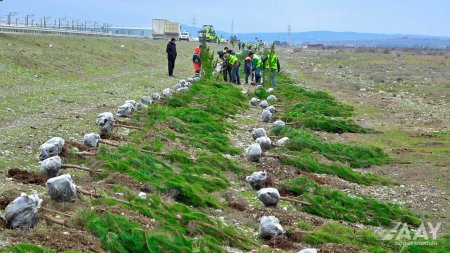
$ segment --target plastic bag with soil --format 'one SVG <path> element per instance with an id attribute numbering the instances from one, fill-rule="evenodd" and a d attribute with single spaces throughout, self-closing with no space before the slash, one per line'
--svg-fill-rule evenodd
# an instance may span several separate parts
<path id="1" fill-rule="evenodd" d="M 264 109 L 268 107 L 269 105 L 268 101 L 264 100 L 262 101 L 261 101 L 259 105 L 260 107 L 260 108 Z"/>
<path id="2" fill-rule="evenodd" d="M 152 99 L 148 96 L 142 96 L 141 101 L 142 103 L 150 105 L 151 103 L 152 105 Z"/>
<path id="3" fill-rule="evenodd" d="M 21 194 L 21 196 L 17 198 L 13 201 L 6 207 L 4 216 L 8 227 L 16 229 L 28 229 L 32 228 L 37 224 L 38 220 L 38 209 L 40 208 L 42 201 L 36 193 L 31 195 Z"/>
<path id="4" fill-rule="evenodd" d="M 161 97 L 160 93 L 154 92 L 156 93 L 152 93 L 151 96 L 152 100 L 154 101 L 158 101 L 162 98 Z"/>
<path id="5" fill-rule="evenodd" d="M 44 161 L 41 162 L 40 171 L 41 174 L 46 176 L 49 178 L 55 177 L 58 176 L 60 170 L 62 165 L 61 159 L 59 156 L 55 156 L 44 160 Z"/>
<path id="6" fill-rule="evenodd" d="M 98 126 L 101 132 L 107 134 L 111 132 L 114 127 L 114 124 L 115 122 L 113 114 L 110 112 L 106 112 L 99 114 L 97 117 L 96 123 Z"/>
<path id="7" fill-rule="evenodd" d="M 170 88 L 165 88 L 167 89 L 163 89 L 162 92 L 162 96 L 163 98 L 167 98 L 171 96 L 171 93 Z"/>
<path id="8" fill-rule="evenodd" d="M 250 100 L 250 104 L 253 106 L 258 106 L 258 105 L 260 101 L 258 98 L 254 97 Z"/>
<path id="9" fill-rule="evenodd" d="M 276 101 L 277 101 L 277 100 L 276 96 L 272 95 L 269 95 L 266 100 L 269 102 Z"/>
<path id="10" fill-rule="evenodd" d="M 256 140 L 257 138 L 267 136 L 266 131 L 265 132 L 264 128 L 254 128 L 252 131 L 252 136 L 253 140 Z"/>
<path id="11" fill-rule="evenodd" d="M 269 122 L 272 118 L 272 113 L 268 110 L 265 109 L 261 114 L 260 119 L 261 122 Z"/>
<path id="12" fill-rule="evenodd" d="M 274 238 L 277 237 L 281 237 L 284 235 L 284 231 L 277 218 L 273 216 L 263 216 L 261 219 L 259 227 L 259 236 L 260 238 L 269 240 Z"/>
<path id="13" fill-rule="evenodd" d="M 263 151 L 267 151 L 271 149 L 272 147 L 271 139 L 269 137 L 265 136 L 261 137 L 260 137 L 255 140 L 260 146 L 262 150 Z"/>
<path id="14" fill-rule="evenodd" d="M 265 188 L 266 184 L 267 177 L 267 173 L 262 171 L 258 171 L 253 173 L 249 176 L 246 177 L 246 181 L 249 182 L 253 190 L 259 190 L 263 188 Z"/>
<path id="15" fill-rule="evenodd" d="M 246 155 L 249 161 L 254 162 L 258 162 L 260 159 L 262 155 L 262 150 L 259 144 L 257 143 L 255 143 L 246 149 Z"/>
<path id="16" fill-rule="evenodd" d="M 277 206 L 278 203 L 280 199 L 280 195 L 277 189 L 273 188 L 263 188 L 257 192 L 257 195 L 259 199 L 266 207 L 273 206 Z"/>
<path id="17" fill-rule="evenodd" d="M 289 140 L 289 139 L 288 137 L 284 137 L 282 138 L 277 141 L 277 145 L 281 146 L 285 146 Z"/>
<path id="18" fill-rule="evenodd" d="M 117 116 L 122 117 L 129 117 L 132 113 L 134 109 L 134 107 L 129 102 L 118 107 L 116 114 Z"/>
<path id="19" fill-rule="evenodd" d="M 76 190 L 76 186 L 71 177 L 69 174 L 65 174 L 60 176 L 48 179 L 46 183 L 46 187 L 49 195 L 53 200 L 60 202 L 67 202 L 73 200 L 76 196 L 77 192 Z"/>
<path id="20" fill-rule="evenodd" d="M 88 146 L 92 148 L 98 148 L 99 145 L 100 135 L 99 135 L 95 133 L 89 133 L 84 135 L 84 139 L 83 141 L 84 145 Z"/>
<path id="21" fill-rule="evenodd" d="M 272 127 L 282 127 L 286 126 L 285 122 L 281 120 L 275 120 L 277 121 L 273 122 Z"/>
<path id="22" fill-rule="evenodd" d="M 65 141 L 62 138 L 58 137 L 53 137 L 40 146 L 39 153 L 39 158 L 41 161 L 47 159 L 47 158 L 59 155 L 62 151 L 63 150 Z"/>
<path id="23" fill-rule="evenodd" d="M 267 110 L 271 112 L 271 113 L 275 113 L 276 112 L 276 108 L 273 106 L 269 106 L 265 109 Z"/>

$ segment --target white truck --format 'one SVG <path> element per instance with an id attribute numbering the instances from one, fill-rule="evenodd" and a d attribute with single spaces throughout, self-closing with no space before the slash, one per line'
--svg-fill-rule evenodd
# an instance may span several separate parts
<path id="1" fill-rule="evenodd" d="M 191 39 L 190 33 L 188 31 L 185 31 L 181 32 L 181 33 L 179 37 L 180 42 L 182 40 L 190 41 Z"/>
<path id="2" fill-rule="evenodd" d="M 153 39 L 167 39 L 174 38 L 179 41 L 180 35 L 180 23 L 174 22 L 164 19 L 153 19 L 152 26 L 152 31 Z"/>

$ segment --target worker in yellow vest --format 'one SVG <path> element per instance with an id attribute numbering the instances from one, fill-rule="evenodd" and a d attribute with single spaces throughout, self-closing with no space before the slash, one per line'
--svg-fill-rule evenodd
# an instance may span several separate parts
<path id="1" fill-rule="evenodd" d="M 231 74 L 231 81 L 236 84 L 240 85 L 241 84 L 240 79 L 239 70 L 240 66 L 240 62 L 238 58 L 236 56 L 229 53 L 226 53 L 224 56 L 224 60 L 227 61 L 228 65 L 232 67 Z"/>
<path id="2" fill-rule="evenodd" d="M 257 85 L 260 84 L 261 84 L 261 78 L 262 62 L 259 56 L 254 53 L 255 52 L 250 51 L 248 54 L 248 55 L 252 60 L 252 69 L 254 73 L 255 77 L 255 81 Z"/>
<path id="3" fill-rule="evenodd" d="M 280 65 L 278 57 L 275 53 L 274 49 L 272 49 L 267 56 L 267 60 L 266 58 L 264 65 L 265 65 L 265 68 L 268 74 L 267 76 L 271 81 L 272 88 L 276 86 L 277 79 L 277 75 L 280 71 Z"/>

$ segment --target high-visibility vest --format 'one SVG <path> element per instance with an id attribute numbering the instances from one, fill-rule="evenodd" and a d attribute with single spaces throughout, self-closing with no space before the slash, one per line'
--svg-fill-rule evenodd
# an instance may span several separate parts
<path id="1" fill-rule="evenodd" d="M 234 65 L 238 60 L 239 59 L 235 56 L 230 54 L 230 56 L 228 60 L 228 62 L 230 65 Z"/>
<path id="2" fill-rule="evenodd" d="M 276 54 L 270 54 L 269 52 L 267 60 L 265 63 L 266 69 L 278 69 L 278 64 L 277 66 L 278 58 Z"/>
<path id="3" fill-rule="evenodd" d="M 255 70 L 256 69 L 261 68 L 262 64 L 262 62 L 258 55 L 255 54 L 253 57 L 252 61 L 254 61 L 255 58 L 256 60 Z"/>

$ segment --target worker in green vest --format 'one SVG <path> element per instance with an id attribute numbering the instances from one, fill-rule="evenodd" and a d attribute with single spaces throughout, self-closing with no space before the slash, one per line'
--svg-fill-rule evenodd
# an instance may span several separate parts
<path id="1" fill-rule="evenodd" d="M 275 87 L 276 85 L 277 79 L 277 75 L 280 71 L 280 65 L 278 57 L 275 53 L 274 45 L 273 44 L 271 50 L 267 56 L 267 59 L 264 64 L 267 72 L 267 76 L 271 82 L 272 87 Z"/>
<path id="2" fill-rule="evenodd" d="M 229 53 L 226 53 L 224 56 L 224 60 L 227 61 L 228 65 L 232 67 L 231 74 L 231 81 L 236 84 L 239 85 L 241 84 L 240 79 L 239 70 L 240 66 L 240 62 L 238 58 L 236 56 Z"/>
<path id="3" fill-rule="evenodd" d="M 255 81 L 257 85 L 260 84 L 261 84 L 261 78 L 262 62 L 259 56 L 254 53 L 251 50 L 248 54 L 248 55 L 252 60 L 252 70 L 254 71 L 255 77 Z"/>

